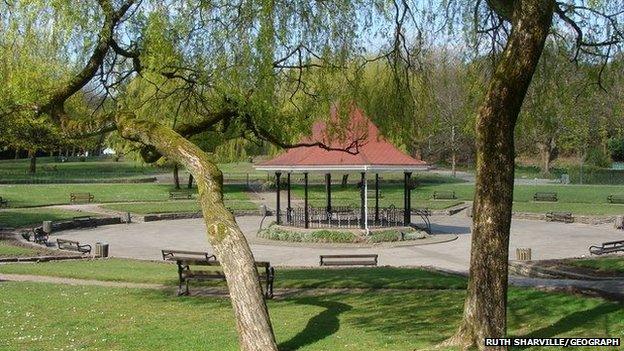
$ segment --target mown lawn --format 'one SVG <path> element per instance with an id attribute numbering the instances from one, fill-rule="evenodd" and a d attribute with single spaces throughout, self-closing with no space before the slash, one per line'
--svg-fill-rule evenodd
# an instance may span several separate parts
<path id="1" fill-rule="evenodd" d="M 583 259 L 568 260 L 566 263 L 575 266 L 589 268 L 594 269 L 605 272 L 612 272 L 617 273 L 624 274 L 624 256 L 607 256 L 605 257 L 599 257 Z"/>
<path id="2" fill-rule="evenodd" d="M 37 160 L 37 171 L 34 175 L 29 173 L 29 159 L 9 160 L 0 160 L 0 179 L 7 181 L 12 180 L 44 180 L 48 181 L 55 180 L 63 181 L 72 180 L 96 180 L 125 178 L 144 177 L 169 171 L 165 169 L 130 161 L 125 161 L 115 162 L 110 158 L 98 159 L 90 158 L 83 162 L 79 161 L 76 157 L 67 162 L 56 162 L 55 157 L 39 157 Z"/>
<path id="3" fill-rule="evenodd" d="M 89 215 L 96 216 L 96 214 L 81 211 L 77 211 L 53 208 L 46 208 L 42 209 L 36 208 L 24 208 L 20 209 L 12 209 L 0 210 L 0 227 L 22 227 L 37 224 L 41 225 L 42 222 L 47 220 L 56 221 L 70 219 L 77 216 L 82 216 Z"/>
<path id="4" fill-rule="evenodd" d="M 3 309 L 0 319 L 0 347 L 4 350 L 53 350 L 58 349 L 121 350 L 238 350 L 233 314 L 228 299 L 205 297 L 176 297 L 172 291 L 85 286 L 76 286 L 23 282 L 5 282 L 0 285 L 0 299 Z M 463 290 L 427 290 L 376 291 L 310 296 L 296 295 L 267 302 L 280 350 L 414 350 L 431 349 L 453 333 L 460 320 L 464 295 Z M 624 337 L 624 310 L 620 304 L 598 299 L 512 288 L 509 292 L 508 329 L 512 337 Z M 574 348 L 587 351 L 593 348 Z"/>
<path id="5" fill-rule="evenodd" d="M 138 214 L 163 213 L 173 213 L 198 212 L 202 209 L 197 201 L 168 201 L 170 202 L 150 203 L 130 203 L 110 204 L 102 205 L 102 207 L 118 211 L 135 213 Z M 232 210 L 259 210 L 259 205 L 249 201 L 225 199 L 225 205 Z"/>
<path id="6" fill-rule="evenodd" d="M 624 204 L 609 204 L 606 197 L 611 194 L 624 194 L 622 186 L 597 185 L 516 185 L 514 189 L 514 211 L 525 212 L 544 213 L 550 211 L 568 211 L 576 214 L 603 215 L 624 214 Z M 428 207 L 432 209 L 440 209 L 450 207 L 462 201 L 472 201 L 474 196 L 474 185 L 470 184 L 452 183 L 435 184 L 425 183 L 412 190 L 412 207 Z M 336 206 L 348 206 L 359 207 L 359 190 L 353 185 L 343 188 L 335 184 L 332 189 L 332 204 Z M 399 184 L 384 184 L 381 188 L 382 197 L 379 202 L 381 206 L 393 205 L 397 207 L 403 207 L 403 187 Z M 325 190 L 323 185 L 312 185 L 309 189 L 309 195 L 310 203 L 314 206 L 325 206 Z M 533 202 L 533 196 L 536 192 L 557 192 L 559 201 L 555 203 Z M 457 197 L 457 201 L 441 200 L 433 200 L 433 191 L 454 191 Z M 303 187 L 296 183 L 293 187 L 293 195 L 301 199 L 304 195 Z M 369 197 L 369 205 L 374 199 Z"/>
<path id="7" fill-rule="evenodd" d="M 21 207 L 65 204 L 69 204 L 69 194 L 73 192 L 89 192 L 93 194 L 97 203 L 116 202 L 134 202 L 169 201 L 169 191 L 175 190 L 171 185 L 163 184 L 57 184 L 35 185 L 0 185 L 0 196 L 8 200 L 11 207 Z M 224 200 L 247 200 L 248 196 L 243 185 L 224 185 Z M 196 188 L 191 191 L 196 192 Z"/>
<path id="8" fill-rule="evenodd" d="M 381 288 L 406 289 L 420 288 L 437 289 L 459 289 L 465 287 L 465 278 L 424 270 L 403 268 L 379 267 L 375 268 L 326 269 L 277 269 L 276 288 L 366 288 L 374 289 Z M 103 260 L 75 261 L 61 261 L 36 264 L 12 264 L 0 265 L 0 273 L 24 274 L 110 281 L 117 281 L 171 285 L 177 284 L 177 269 L 175 264 L 160 262 L 143 261 L 126 259 L 111 258 Z"/>
<path id="9" fill-rule="evenodd" d="M 29 248 L 21 246 L 13 245 L 10 241 L 0 240 L 0 258 L 15 257 L 33 256 L 37 255 L 38 251 L 34 248 Z"/>

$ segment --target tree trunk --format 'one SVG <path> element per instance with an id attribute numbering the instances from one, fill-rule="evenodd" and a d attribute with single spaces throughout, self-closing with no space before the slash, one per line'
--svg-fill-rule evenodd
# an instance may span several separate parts
<path id="1" fill-rule="evenodd" d="M 179 171 L 178 166 L 179 165 L 175 164 L 173 170 L 173 176 L 175 189 L 180 189 Z"/>
<path id="2" fill-rule="evenodd" d="M 537 146 L 539 150 L 540 157 L 542 166 L 541 165 L 541 170 L 543 175 L 550 175 L 551 164 L 555 157 L 556 152 L 556 148 L 554 138 L 550 138 L 543 143 L 538 143 Z"/>
<path id="3" fill-rule="evenodd" d="M 245 237 L 238 226 L 232 213 L 227 210 L 223 202 L 223 174 L 201 149 L 169 128 L 153 122 L 136 120 L 131 112 L 118 114 L 116 119 L 119 130 L 124 138 L 154 146 L 160 153 L 171 160 L 184 166 L 194 175 L 198 188 L 199 196 L 209 241 L 222 266 L 226 278 L 231 300 L 234 310 L 239 338 L 240 349 L 246 351 L 278 351 L 274 336 L 270 319 L 260 284 L 252 253 Z"/>
<path id="4" fill-rule="evenodd" d="M 457 153 L 455 137 L 455 126 L 452 126 L 451 142 L 452 152 L 452 161 L 451 159 L 452 167 L 452 177 L 456 178 L 456 153 Z"/>
<path id="5" fill-rule="evenodd" d="M 29 173 L 31 174 L 35 174 L 36 172 L 36 151 L 30 150 L 28 152 L 28 156 L 30 160 L 29 169 Z"/>
<path id="6" fill-rule="evenodd" d="M 188 181 L 188 189 L 192 189 L 193 181 L 193 175 L 191 174 L 189 174 Z"/>
<path id="7" fill-rule="evenodd" d="M 513 196 L 514 172 L 514 130 L 517 118 L 540 56 L 551 25 L 554 1 L 516 0 L 513 4 L 512 31 L 490 83 L 476 122 L 476 180 L 473 210 L 473 223 L 469 280 L 463 318 L 458 331 L 444 344 L 466 347 L 475 346 L 484 349 L 484 338 L 498 338 L 506 336 L 506 323 L 509 235 Z M 487 347 L 490 349 L 507 349 L 503 347 L 498 348 Z"/>

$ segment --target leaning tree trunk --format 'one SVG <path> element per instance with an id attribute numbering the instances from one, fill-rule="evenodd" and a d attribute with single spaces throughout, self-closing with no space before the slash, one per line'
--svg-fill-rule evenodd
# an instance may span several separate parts
<path id="1" fill-rule="evenodd" d="M 260 286 L 258 273 L 254 264 L 254 258 L 245 237 L 238 226 L 232 213 L 227 210 L 223 202 L 223 174 L 208 158 L 205 152 L 170 128 L 153 122 L 136 120 L 131 112 L 119 113 L 116 119 L 119 130 L 124 138 L 137 141 L 153 146 L 162 154 L 171 160 L 184 166 L 194 175 L 198 188 L 199 196 L 209 241 L 221 263 L 228 285 L 231 300 L 235 314 L 241 351 L 276 351 L 277 347 L 264 297 Z"/>
<path id="2" fill-rule="evenodd" d="M 509 237 L 513 196 L 514 170 L 514 130 L 517 118 L 540 56 L 551 25 L 554 2 L 541 0 L 515 0 L 511 17 L 512 31 L 489 85 L 483 104 L 480 108 L 476 124 L 476 184 L 473 211 L 473 223 L 469 280 L 462 321 L 456 334 L 444 343 L 448 345 L 474 346 L 484 349 L 484 337 L 499 338 L 506 335 L 506 321 Z"/>

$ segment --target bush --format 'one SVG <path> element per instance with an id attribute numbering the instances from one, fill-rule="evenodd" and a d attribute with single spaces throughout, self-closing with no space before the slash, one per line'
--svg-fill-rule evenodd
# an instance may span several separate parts
<path id="1" fill-rule="evenodd" d="M 605 154 L 601 148 L 593 147 L 588 150 L 586 157 L 586 164 L 597 167 L 609 167 L 611 163 L 609 156 Z"/>
<path id="2" fill-rule="evenodd" d="M 623 162 L 624 160 L 624 138 L 612 138 L 608 140 L 608 144 L 607 144 L 610 155 L 613 161 L 619 162 Z"/>
<path id="3" fill-rule="evenodd" d="M 394 229 L 372 232 L 370 236 L 359 235 L 351 231 L 337 231 L 327 230 L 305 231 L 289 230 L 273 225 L 258 233 L 259 237 L 272 240 L 295 242 L 332 243 L 351 243 L 366 242 L 370 243 L 393 242 L 403 240 L 413 240 L 425 238 L 426 234 L 423 232 L 414 230 L 406 231 L 401 234 L 401 231 Z"/>

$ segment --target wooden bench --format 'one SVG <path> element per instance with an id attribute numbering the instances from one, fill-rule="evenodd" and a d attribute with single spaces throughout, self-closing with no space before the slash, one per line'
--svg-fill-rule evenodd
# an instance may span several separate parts
<path id="1" fill-rule="evenodd" d="M 177 250 L 161 250 L 163 260 L 168 261 L 174 261 L 177 259 L 194 259 L 201 258 L 207 260 L 216 260 L 216 256 L 210 254 L 206 252 L 193 251 Z"/>
<path id="2" fill-rule="evenodd" d="M 191 192 L 179 191 L 171 191 L 173 192 L 169 192 L 169 198 L 175 200 L 188 199 L 192 199 L 192 194 Z"/>
<path id="3" fill-rule="evenodd" d="M 592 254 L 597 255 L 601 255 L 607 253 L 614 253 L 619 251 L 623 251 L 624 253 L 624 240 L 620 240 L 622 241 L 615 241 L 602 243 L 602 245 L 601 246 L 597 246 L 593 245 L 589 247 L 589 252 Z"/>
<path id="4" fill-rule="evenodd" d="M 75 227 L 81 228 L 92 227 L 97 227 L 97 223 L 96 219 L 90 216 L 78 216 L 72 218 L 72 221 Z"/>
<path id="5" fill-rule="evenodd" d="M 216 260 L 216 257 L 205 252 L 184 251 L 176 250 L 162 250 L 163 259 L 167 261 L 175 261 L 178 267 L 179 282 L 178 295 L 189 295 L 189 282 L 194 280 L 199 281 L 225 281 L 225 275 L 222 270 L 208 269 L 210 267 L 217 268 L 221 267 L 220 262 Z M 275 275 L 275 269 L 271 266 L 269 262 L 255 262 L 255 266 L 259 269 L 258 273 L 260 282 L 265 282 L 265 297 L 269 299 L 273 298 L 273 286 Z"/>
<path id="6" fill-rule="evenodd" d="M 92 202 L 94 199 L 94 195 L 90 193 L 70 193 L 70 203 L 83 202 Z"/>
<path id="7" fill-rule="evenodd" d="M 377 266 L 378 262 L 378 254 L 353 254 L 351 255 L 320 255 L 320 266 Z"/>
<path id="8" fill-rule="evenodd" d="M 546 212 L 546 217 L 547 221 L 556 221 L 561 222 L 570 223 L 574 222 L 574 219 L 572 213 L 568 212 L 548 212 L 547 214 Z"/>
<path id="9" fill-rule="evenodd" d="M 8 207 L 8 200 L 4 199 L 5 198 L 0 197 L 0 208 L 4 207 Z"/>
<path id="10" fill-rule="evenodd" d="M 456 195 L 454 191 L 434 191 L 433 194 L 433 199 L 438 200 L 450 200 L 457 199 Z"/>
<path id="11" fill-rule="evenodd" d="M 534 202 L 535 201 L 550 202 L 557 202 L 558 200 L 557 193 L 555 192 L 536 192 L 533 197 Z"/>
<path id="12" fill-rule="evenodd" d="M 613 203 L 624 204 L 624 194 L 612 194 L 607 197 L 607 201 L 610 203 Z"/>
<path id="13" fill-rule="evenodd" d="M 91 245 L 87 244 L 80 244 L 79 242 L 70 240 L 62 239 L 57 239 L 57 245 L 59 249 L 79 252 L 84 254 L 88 254 L 90 253 L 92 249 Z"/>

